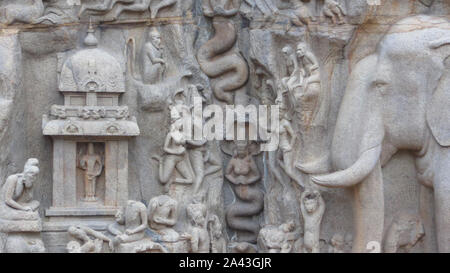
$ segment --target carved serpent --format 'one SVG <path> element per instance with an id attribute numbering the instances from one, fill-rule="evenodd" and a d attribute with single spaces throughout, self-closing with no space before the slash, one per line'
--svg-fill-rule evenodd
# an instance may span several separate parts
<path id="1" fill-rule="evenodd" d="M 233 94 L 228 92 L 234 91 L 244 86 L 247 82 L 249 73 L 247 63 L 243 57 L 232 49 L 237 39 L 236 30 L 232 20 L 221 16 L 212 17 L 215 34 L 213 38 L 201 46 L 197 54 L 197 59 L 201 69 L 209 78 L 218 78 L 216 82 L 212 84 L 212 89 L 214 94 L 218 100 L 224 101 L 230 104 L 233 102 Z"/>
<path id="2" fill-rule="evenodd" d="M 251 184 L 249 185 L 235 185 L 234 191 L 237 197 L 236 202 L 231 205 L 227 211 L 226 217 L 229 227 L 235 230 L 246 232 L 240 236 L 238 240 L 253 243 L 255 243 L 257 238 L 260 227 L 258 223 L 253 220 L 253 216 L 257 215 L 263 210 L 264 197 L 263 193 L 257 188 L 256 184 Z"/>

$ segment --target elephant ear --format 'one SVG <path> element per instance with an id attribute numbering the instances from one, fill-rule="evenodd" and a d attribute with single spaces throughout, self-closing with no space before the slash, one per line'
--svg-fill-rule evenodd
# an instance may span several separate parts
<path id="1" fill-rule="evenodd" d="M 427 121 L 434 137 L 439 144 L 446 147 L 450 146 L 450 55 L 444 60 L 444 71 L 439 83 L 433 94 L 427 109 Z M 450 39 L 442 39 L 436 42 L 432 43 L 430 47 L 434 49 L 450 44 Z"/>

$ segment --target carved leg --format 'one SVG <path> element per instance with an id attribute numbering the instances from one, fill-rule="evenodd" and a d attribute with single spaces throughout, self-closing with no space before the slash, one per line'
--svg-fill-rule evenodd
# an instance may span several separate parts
<path id="1" fill-rule="evenodd" d="M 177 178 L 176 181 L 178 183 L 189 184 L 193 183 L 194 179 L 190 165 L 184 160 L 180 160 L 176 166 L 176 168 L 183 178 Z"/>
<path id="2" fill-rule="evenodd" d="M 436 230 L 438 246 L 438 251 L 441 253 L 450 253 L 450 177 L 448 169 L 450 162 L 450 148 L 439 148 L 441 149 L 445 149 L 449 155 L 444 155 L 440 157 L 439 164 L 436 168 L 435 178 L 434 184 L 435 214 Z"/>
<path id="3" fill-rule="evenodd" d="M 355 186 L 354 191 L 355 201 L 354 208 L 354 227 L 355 231 L 352 252 L 357 253 L 364 253 L 368 251 L 367 247 L 377 245 L 379 249 L 381 247 L 384 223 L 384 195 L 382 173 L 379 161 L 374 169 L 362 182 Z"/>
<path id="4" fill-rule="evenodd" d="M 177 156 L 171 155 L 166 155 L 163 161 L 161 162 L 160 160 L 159 169 L 159 175 L 160 181 L 162 184 L 166 184 L 170 179 L 173 172 L 178 161 L 179 160 Z"/>
<path id="5" fill-rule="evenodd" d="M 167 0 L 160 2 L 158 5 L 151 10 L 151 17 L 152 19 L 156 18 L 157 15 L 160 9 L 171 6 L 177 2 L 177 0 Z"/>

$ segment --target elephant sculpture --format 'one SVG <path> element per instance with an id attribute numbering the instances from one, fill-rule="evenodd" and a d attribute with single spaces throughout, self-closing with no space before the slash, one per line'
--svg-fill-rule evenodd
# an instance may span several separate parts
<path id="1" fill-rule="evenodd" d="M 416 157 L 416 167 L 419 180 L 422 184 L 434 189 L 436 227 L 439 252 L 450 252 L 450 57 L 450 22 L 442 18 L 420 15 L 403 19 L 393 25 L 377 46 L 374 53 L 359 61 L 352 70 L 338 116 L 331 148 L 331 163 L 334 172 L 330 174 L 305 170 L 312 175 L 311 180 L 316 184 L 327 187 L 352 187 L 354 191 L 354 235 L 353 252 L 366 252 L 367 245 L 382 242 L 384 219 L 384 206 L 383 181 L 381 167 L 399 150 L 411 150 Z"/>

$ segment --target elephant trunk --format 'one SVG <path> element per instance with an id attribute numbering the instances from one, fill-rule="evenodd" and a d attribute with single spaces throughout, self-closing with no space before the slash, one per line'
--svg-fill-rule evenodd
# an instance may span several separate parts
<path id="1" fill-rule="evenodd" d="M 352 187 L 363 181 L 373 170 L 378 162 L 380 158 L 381 152 L 381 144 L 380 144 L 362 153 L 358 160 L 354 164 L 348 168 L 344 170 L 338 171 L 330 174 L 313 176 L 311 177 L 312 181 L 319 185 L 327 187 Z"/>

